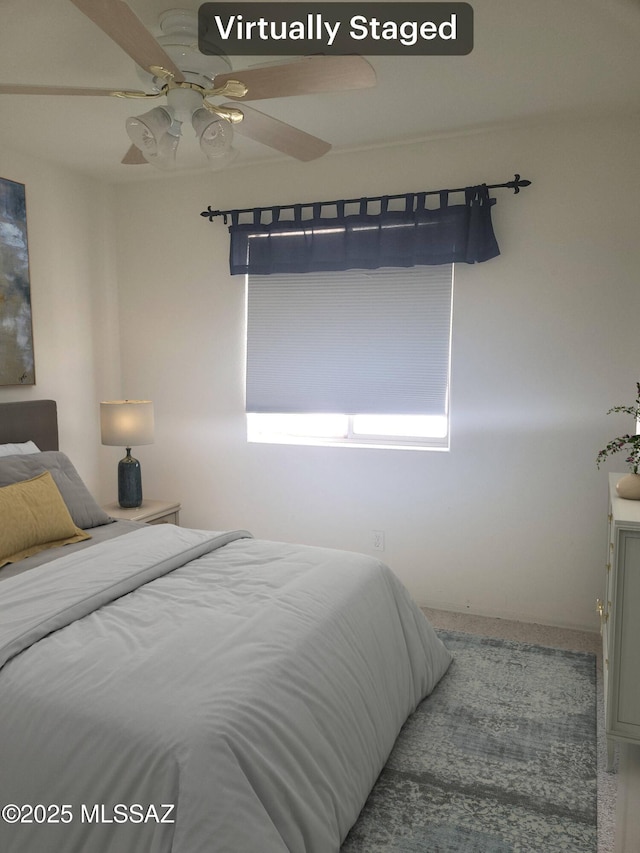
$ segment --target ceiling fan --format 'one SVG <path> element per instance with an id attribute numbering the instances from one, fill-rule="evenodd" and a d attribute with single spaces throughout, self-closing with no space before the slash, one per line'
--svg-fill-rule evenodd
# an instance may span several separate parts
<path id="1" fill-rule="evenodd" d="M 300 60 L 235 71 L 223 51 L 209 56 L 198 50 L 198 23 L 196 13 L 172 9 L 160 16 L 161 36 L 154 38 L 124 0 L 70 0 L 134 60 L 145 89 L 140 91 L 30 85 L 0 85 L 0 94 L 82 96 L 106 96 L 144 100 L 166 97 L 166 105 L 127 119 L 126 130 L 133 143 L 121 161 L 127 165 L 153 164 L 161 168 L 173 168 L 184 122 L 191 123 L 202 150 L 213 165 L 224 166 L 236 156 L 230 144 L 235 132 L 302 161 L 312 160 L 325 154 L 332 147 L 329 143 L 246 105 L 244 101 L 250 101 L 370 87 L 376 84 L 375 72 L 366 60 L 357 55 L 339 56 L 314 55 Z M 232 99 L 226 103 L 212 103 L 210 98 Z"/>

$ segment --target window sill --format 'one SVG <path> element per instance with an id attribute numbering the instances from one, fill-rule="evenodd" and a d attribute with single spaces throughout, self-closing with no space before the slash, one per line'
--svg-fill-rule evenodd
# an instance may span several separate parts
<path id="1" fill-rule="evenodd" d="M 427 444 L 422 440 L 412 441 L 408 440 L 404 441 L 395 440 L 385 441 L 378 439 L 349 439 L 289 436 L 285 437 L 275 436 L 259 436 L 247 435 L 247 443 L 329 447 L 368 449 L 389 450 L 403 450 L 449 452 L 449 444 Z"/>

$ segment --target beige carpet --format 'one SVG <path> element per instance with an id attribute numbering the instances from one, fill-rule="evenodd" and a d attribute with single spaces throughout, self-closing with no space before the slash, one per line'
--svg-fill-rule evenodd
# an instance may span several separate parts
<path id="1" fill-rule="evenodd" d="M 518 641 L 571 650 L 593 652 L 597 655 L 598 701 L 598 853 L 614 853 L 615 845 L 614 837 L 615 833 L 617 774 L 606 772 L 606 739 L 604 735 L 604 720 L 601 639 L 598 633 L 583 632 L 529 623 L 477 616 L 465 613 L 459 613 L 423 608 L 431 623 L 437 628 Z"/>

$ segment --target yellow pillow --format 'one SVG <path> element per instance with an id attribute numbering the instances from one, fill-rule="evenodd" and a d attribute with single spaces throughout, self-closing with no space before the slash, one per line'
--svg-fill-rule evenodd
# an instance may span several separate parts
<path id="1" fill-rule="evenodd" d="M 47 471 L 32 479 L 5 486 L 0 488 L 0 567 L 48 548 L 59 546 L 92 538 L 89 534 L 76 527 L 51 473 Z"/>

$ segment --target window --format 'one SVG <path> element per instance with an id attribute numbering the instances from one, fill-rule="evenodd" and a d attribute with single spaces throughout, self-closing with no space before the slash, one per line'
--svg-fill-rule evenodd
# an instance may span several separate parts
<path id="1" fill-rule="evenodd" d="M 246 404 L 249 441 L 435 449 L 449 449 L 449 387 L 453 277 L 453 264 L 439 266 L 259 276 L 247 275 L 247 349 Z"/>

